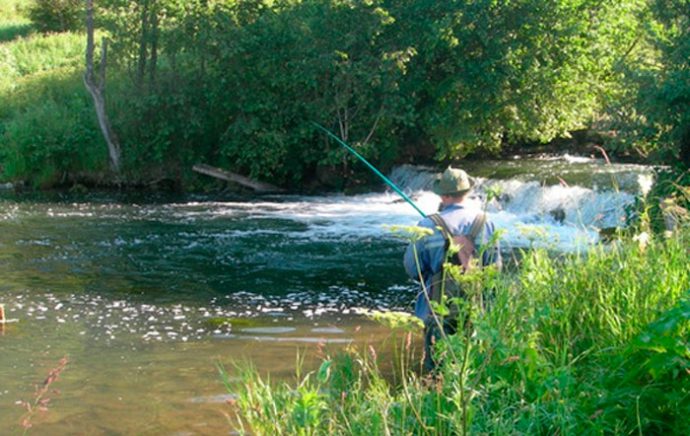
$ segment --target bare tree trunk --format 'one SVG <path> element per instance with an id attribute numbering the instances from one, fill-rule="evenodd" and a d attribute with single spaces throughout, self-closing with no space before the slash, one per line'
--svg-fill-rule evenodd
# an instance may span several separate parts
<path id="1" fill-rule="evenodd" d="M 149 20 L 149 0 L 144 0 L 141 13 L 141 29 L 137 75 L 137 86 L 142 87 L 144 82 L 144 78 L 146 70 L 146 66 L 148 49 L 147 47 L 149 36 L 148 24 Z"/>
<path id="2" fill-rule="evenodd" d="M 84 82 L 86 87 L 93 99 L 100 128 L 107 143 L 109 152 L 110 164 L 112 170 L 117 173 L 120 171 L 121 163 L 121 149 L 116 137 L 112 130 L 110 122 L 106 112 L 105 97 L 106 70 L 107 50 L 107 41 L 103 38 L 102 45 L 101 56 L 99 70 L 99 77 L 96 78 L 94 72 L 94 15 L 93 0 L 86 0 L 87 8 L 87 17 L 86 21 L 87 27 L 86 71 L 84 78 Z"/>
<path id="3" fill-rule="evenodd" d="M 159 28 L 159 24 L 158 9 L 154 2 L 151 12 L 151 45 L 150 52 L 151 50 L 149 70 L 150 82 L 152 87 L 155 83 L 157 69 L 158 51 Z"/>

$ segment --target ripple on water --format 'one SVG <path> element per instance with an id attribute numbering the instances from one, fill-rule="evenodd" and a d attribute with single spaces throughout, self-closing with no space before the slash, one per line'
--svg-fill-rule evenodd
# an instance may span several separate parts
<path id="1" fill-rule="evenodd" d="M 10 293 L 3 296 L 8 318 L 32 323 L 41 328 L 52 329 L 75 330 L 74 334 L 87 337 L 92 341 L 111 343 L 118 341 L 128 343 L 145 342 L 184 342 L 207 339 L 250 339 L 264 341 L 320 342 L 324 340 L 323 335 L 344 334 L 344 330 L 334 327 L 318 327 L 311 329 L 312 337 L 286 337 L 281 335 L 295 332 L 296 328 L 289 324 L 296 319 L 308 319 L 314 321 L 324 317 L 338 321 L 347 316 L 358 316 L 356 308 L 392 310 L 405 310 L 404 306 L 394 303 L 411 299 L 413 292 L 403 292 L 397 287 L 378 293 L 335 287 L 326 295 L 306 291 L 280 296 L 261 295 L 244 292 L 211 299 L 197 304 L 162 304 L 90 294 L 74 294 L 62 295 L 51 293 Z M 351 339 L 326 339 L 331 342 L 344 343 Z M 247 326 L 247 322 L 257 323 Z"/>

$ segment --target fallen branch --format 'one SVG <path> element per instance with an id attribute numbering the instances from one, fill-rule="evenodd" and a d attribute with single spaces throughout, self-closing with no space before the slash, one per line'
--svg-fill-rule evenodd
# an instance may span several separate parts
<path id="1" fill-rule="evenodd" d="M 276 193 L 285 192 L 285 190 L 276 186 L 266 183 L 256 181 L 241 175 L 237 174 L 218 168 L 203 164 L 194 165 L 193 170 L 199 173 L 227 181 L 239 184 L 252 189 L 256 192 L 261 193 Z"/>

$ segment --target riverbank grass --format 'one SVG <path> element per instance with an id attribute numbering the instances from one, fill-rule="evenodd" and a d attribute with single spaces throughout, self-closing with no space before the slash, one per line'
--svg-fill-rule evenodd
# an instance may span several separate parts
<path id="1" fill-rule="evenodd" d="M 686 230 L 672 237 L 644 241 L 632 239 L 554 258 L 541 249 L 526 253 L 518 272 L 495 283 L 495 294 L 486 310 L 471 309 L 471 331 L 444 339 L 437 348 L 444 366 L 435 377 L 420 375 L 415 364 L 404 369 L 403 377 L 391 377 L 380 369 L 375 350 L 326 358 L 320 368 L 293 384 L 272 385 L 251 371 L 245 372 L 240 386 L 233 386 L 239 394 L 237 405 L 247 431 L 262 434 L 559 434 L 690 434 L 690 298 L 690 231 Z"/>
<path id="2" fill-rule="evenodd" d="M 49 33 L 37 32 L 27 16 L 26 3 L 15 0 L 0 0 L 0 98 L 3 102 L 0 108 L 0 181 L 30 180 L 38 186 L 50 186 L 62 182 L 67 172 L 78 172 L 103 167 L 106 161 L 105 147 L 101 138 L 90 99 L 83 85 L 84 56 L 86 40 L 85 35 L 73 32 Z"/>

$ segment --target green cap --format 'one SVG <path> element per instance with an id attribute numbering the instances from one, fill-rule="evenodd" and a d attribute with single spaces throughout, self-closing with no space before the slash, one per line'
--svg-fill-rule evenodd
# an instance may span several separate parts
<path id="1" fill-rule="evenodd" d="M 460 169 L 453 168 L 449 166 L 435 182 L 434 184 L 433 191 L 438 195 L 453 195 L 465 193 L 471 189 L 473 185 L 467 173 Z"/>

